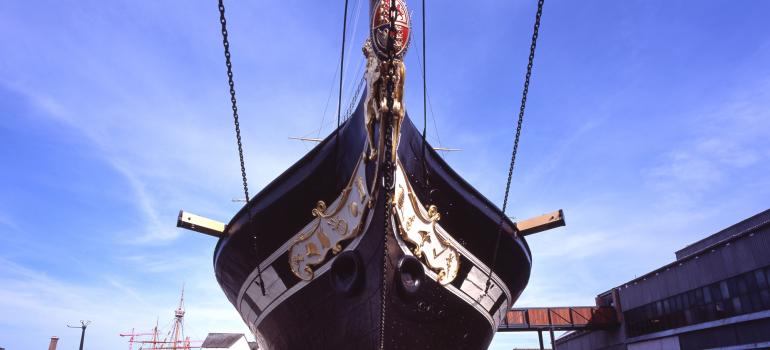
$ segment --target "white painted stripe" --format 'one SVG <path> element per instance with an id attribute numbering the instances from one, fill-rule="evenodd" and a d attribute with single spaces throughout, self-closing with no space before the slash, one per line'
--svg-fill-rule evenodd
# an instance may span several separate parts
<path id="1" fill-rule="evenodd" d="M 311 220 L 310 222 L 264 260 L 259 265 L 262 272 L 271 265 L 282 255 L 290 249 L 290 248 L 304 232 L 308 231 L 314 224 L 316 220 Z M 240 308 L 244 303 L 243 298 L 248 288 L 253 285 L 257 277 L 257 269 L 255 268 L 248 276 L 240 289 L 237 299 L 237 308 Z M 353 173 L 353 177 L 360 176 L 365 177 L 365 168 L 360 160 L 359 160 Z M 335 208 L 339 203 L 341 195 L 331 204 L 330 208 Z M 331 260 L 323 262 L 324 266 L 328 264 Z M 365 232 L 365 227 L 358 236 Z M 368 215 L 367 221 L 371 219 L 371 215 Z M 369 191 L 368 186 L 365 191 Z M 319 273 L 318 269 L 315 273 Z M 286 261 L 287 265 L 290 262 Z"/>
<path id="2" fill-rule="evenodd" d="M 495 319 L 495 329 L 497 329 L 504 318 L 507 312 L 508 308 L 505 307 L 505 302 L 498 307 L 497 312 Z"/>
<path id="3" fill-rule="evenodd" d="M 473 299 L 463 291 L 455 287 L 452 284 L 442 285 L 447 290 L 471 306 L 488 321 L 491 327 L 496 330 L 500 320 L 494 320 L 490 314 L 483 307 L 478 301 Z M 401 238 L 397 235 L 396 241 L 404 254 L 407 255 L 414 256 L 412 252 Z M 427 276 L 438 283 L 438 276 L 430 269 L 424 269 L 426 276 Z M 395 220 L 392 218 L 393 225 L 395 225 Z M 464 253 L 463 256 L 468 257 Z"/>
<path id="4" fill-rule="evenodd" d="M 479 303 L 482 304 L 487 312 L 494 314 L 492 308 L 497 300 L 503 292 L 499 286 L 495 283 L 491 283 L 489 289 L 485 294 L 487 274 L 482 273 L 480 269 L 473 265 L 468 275 L 461 285 L 460 289 Z"/>
<path id="5" fill-rule="evenodd" d="M 486 285 L 486 279 L 490 274 L 491 269 L 487 266 L 479 259 L 458 242 L 454 238 L 451 234 L 447 232 L 440 224 L 435 225 L 436 230 L 442 238 L 446 240 L 463 256 L 472 262 L 475 267 L 479 268 L 485 277 L 483 284 Z M 512 305 L 512 296 L 510 291 L 507 286 L 497 274 L 491 272 L 491 278 L 493 283 L 499 286 L 506 295 L 506 301 L 503 305 L 508 310 Z M 402 177 L 403 181 L 407 183 L 405 172 L 403 170 L 403 166 L 400 161 L 397 161 L 396 176 Z M 424 217 L 427 217 L 427 210 L 420 204 L 419 209 Z M 499 323 L 501 319 L 499 319 L 494 322 Z M 398 240 L 402 240 L 399 236 Z M 411 255 L 411 252 L 407 252 Z"/>
<path id="6" fill-rule="evenodd" d="M 240 307 L 239 312 L 245 324 L 250 325 L 256 317 L 256 316 L 253 311 L 248 305 L 248 304 L 244 303 L 245 307 Z"/>
<path id="7" fill-rule="evenodd" d="M 266 269 L 262 270 L 262 281 L 265 285 L 265 295 L 262 295 L 262 288 L 259 288 L 258 279 L 251 283 L 246 290 L 246 294 L 248 294 L 260 310 L 264 310 L 274 300 L 286 290 L 286 286 L 276 272 L 272 266 L 268 266 Z"/>
<path id="8" fill-rule="evenodd" d="M 310 281 L 300 281 L 282 294 L 277 298 L 266 308 L 261 313 L 254 322 L 255 329 L 273 309 L 282 303 L 298 291 L 310 283 L 320 278 L 330 269 L 333 261 L 338 256 L 335 256 L 315 271 L 315 277 Z M 362 230 L 362 232 L 343 250 L 346 251 L 354 250 L 358 245 L 365 234 L 371 222 L 373 215 L 369 215 L 366 220 L 366 224 Z M 244 305 L 248 305 L 245 302 Z"/>

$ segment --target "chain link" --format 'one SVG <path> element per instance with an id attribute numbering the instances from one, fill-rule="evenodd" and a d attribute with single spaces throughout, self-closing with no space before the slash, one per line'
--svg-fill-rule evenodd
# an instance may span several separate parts
<path id="1" fill-rule="evenodd" d="M 514 142 L 505 190 L 502 208 L 492 261 L 490 267 L 490 271 L 486 282 L 485 293 L 489 290 L 491 283 L 491 276 L 496 263 L 501 238 L 503 229 L 502 229 L 505 218 L 511 182 L 522 128 L 533 65 L 535 54 L 544 0 L 539 0 L 536 15 L 531 42 L 529 55 L 521 101 L 518 115 L 518 119 Z"/>
<path id="2" fill-rule="evenodd" d="M 388 235 L 391 229 L 390 215 L 391 211 L 393 179 L 393 166 L 390 160 L 390 155 L 383 152 L 384 157 L 388 159 L 384 163 L 383 168 L 384 172 L 383 177 L 383 185 L 385 192 L 384 216 L 385 220 L 384 225 L 383 249 L 382 272 L 382 278 L 380 326 L 380 349 L 385 349 L 386 312 L 387 310 L 387 298 L 388 250 Z M 384 150 L 389 150 L 392 146 L 392 122 L 387 121 L 385 131 Z"/>
<path id="3" fill-rule="evenodd" d="M 394 43 L 395 37 L 394 32 L 396 29 L 395 25 L 398 13 L 395 0 L 390 0 L 389 19 L 389 31 L 387 47 L 388 55 L 387 104 L 388 112 L 387 117 L 383 120 L 385 129 L 384 134 L 384 149 L 380 151 L 380 155 L 383 159 L 383 190 L 385 191 L 384 200 L 384 217 L 385 219 L 384 226 L 382 272 L 382 280 L 380 322 L 380 350 L 385 349 L 387 299 L 388 253 L 388 235 L 391 230 L 391 210 L 393 194 L 395 166 L 391 156 L 393 141 L 393 113 L 394 99 L 393 95 L 395 86 L 393 77 L 397 73 L 394 65 L 395 55 Z"/>
<path id="4" fill-rule="evenodd" d="M 232 108 L 239 156 L 243 187 L 246 202 L 248 202 L 250 198 L 248 190 L 247 176 L 246 173 L 241 134 L 240 133 L 240 127 L 238 110 L 233 76 L 231 58 L 229 47 L 228 32 L 226 27 L 225 8 L 222 0 L 219 0 L 219 7 L 221 30 L 223 41 L 225 60 L 226 65 L 231 105 Z"/>
<path id="5" fill-rule="evenodd" d="M 240 127 L 238 109 L 232 69 L 231 56 L 229 49 L 230 46 L 228 38 L 228 32 L 226 26 L 225 9 L 223 0 L 219 0 L 218 5 L 220 17 L 221 31 L 223 39 L 225 62 L 227 69 L 227 73 L 230 97 L 238 149 L 243 188 L 246 204 L 246 209 L 248 217 L 248 221 L 251 222 L 250 198 L 247 179 Z M 258 262 L 257 265 L 258 284 L 264 296 L 266 293 L 261 274 L 261 269 Z M 255 232 L 252 237 L 253 239 L 253 250 L 256 257 L 258 250 L 258 238 Z"/>

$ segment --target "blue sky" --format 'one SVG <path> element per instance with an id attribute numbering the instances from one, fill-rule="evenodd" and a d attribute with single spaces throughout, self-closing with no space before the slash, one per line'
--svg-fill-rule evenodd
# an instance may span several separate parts
<path id="1" fill-rule="evenodd" d="M 150 329 L 158 317 L 162 326 L 170 320 L 182 283 L 186 284 L 189 336 L 200 339 L 209 331 L 248 331 L 215 283 L 210 261 L 215 240 L 173 227 L 180 207 L 226 222 L 237 209 L 241 188 L 229 106 L 215 1 L 10 1 L 0 2 L 0 228 L 0 345 L 10 349 L 44 348 L 52 334 L 61 336 L 60 349 L 76 349 L 79 333 L 64 326 L 88 318 L 87 347 L 119 350 L 127 345 L 118 332 Z M 596 295 L 674 259 L 674 250 L 762 210 L 770 204 L 770 44 L 770 3 L 761 1 L 548 1 L 545 6 L 540 40 L 508 214 L 522 219 L 563 207 L 569 226 L 529 238 L 534 257 L 533 277 L 518 306 L 591 305 Z M 312 147 L 287 136 L 326 136 L 332 129 L 335 117 L 342 2 L 228 0 L 228 15 L 251 192 L 264 186 Z M 428 136 L 434 145 L 464 149 L 444 156 L 451 166 L 497 204 L 501 202 L 536 1 L 489 1 L 428 2 L 428 86 L 431 103 Z M 366 32 L 366 4 L 351 0 L 345 92 L 347 106 L 361 71 L 360 47 Z M 407 55 L 407 106 L 420 126 L 422 105 L 418 44 Z M 535 336 L 500 334 L 493 343 L 493 350 L 536 345 Z M 420 27 L 419 3 L 412 1 L 415 26 Z"/>

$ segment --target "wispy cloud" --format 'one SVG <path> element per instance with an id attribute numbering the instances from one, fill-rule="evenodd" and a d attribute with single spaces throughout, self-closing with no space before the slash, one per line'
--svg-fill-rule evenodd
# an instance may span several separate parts
<path id="1" fill-rule="evenodd" d="M 57 122 L 75 131 L 99 151 L 105 163 L 109 166 L 127 182 L 132 192 L 137 210 L 143 215 L 144 223 L 137 238 L 131 239 L 132 243 L 145 243 L 171 240 L 178 236 L 178 232 L 169 227 L 167 223 L 162 222 L 154 200 L 147 190 L 147 184 L 131 169 L 142 168 L 136 164 L 132 166 L 126 165 L 125 156 L 117 155 L 113 145 L 114 140 L 108 128 L 104 128 L 103 125 L 79 118 L 77 113 L 71 110 L 62 104 L 55 98 L 41 92 L 32 92 L 20 87 L 14 87 L 16 92 L 20 93 L 42 112 L 43 116 Z M 138 235 L 130 235 L 134 238 Z"/>
<path id="2" fill-rule="evenodd" d="M 142 232 L 136 236 L 131 236 L 130 243 L 136 244 L 168 241 L 177 238 L 180 234 L 180 230 L 171 227 L 170 222 L 164 222 L 161 218 L 154 200 L 147 190 L 145 182 L 141 181 L 136 174 L 125 165 L 120 163 L 118 159 L 112 159 L 111 164 L 127 181 L 133 191 L 134 198 L 137 206 L 145 218 L 145 225 Z"/>
<path id="3" fill-rule="evenodd" d="M 38 119 L 22 116 L 25 122 L 56 126 L 61 134 L 78 134 L 101 160 L 125 181 L 139 224 L 125 229 L 134 244 L 167 244 L 180 235 L 173 227 L 173 218 L 182 205 L 226 221 L 239 207 L 229 201 L 240 194 L 238 167 L 233 130 L 216 21 L 209 21 L 206 11 L 163 14 L 162 9 L 172 4 L 138 6 L 126 3 L 123 13 L 116 18 L 112 8 L 81 3 L 62 10 L 65 24 L 55 29 L 44 25 L 30 25 L 12 16 L 0 15 L 6 32 L 24 34 L 24 45 L 15 45 L 16 35 L 1 44 L 18 47 L 2 58 L 0 85 L 20 95 L 39 110 Z M 238 46 L 237 66 L 241 123 L 252 195 L 305 153 L 305 146 L 286 137 L 314 130 L 327 95 L 328 69 L 319 56 L 307 62 L 304 55 L 284 55 L 288 52 L 307 50 L 282 39 L 273 43 L 269 52 L 242 43 L 243 38 L 259 38 L 267 33 L 246 25 L 230 39 Z M 332 54 L 318 30 L 299 29 L 298 19 L 279 7 L 267 6 L 272 18 L 285 18 L 283 33 L 300 32 L 315 43 L 317 51 Z M 39 13 L 19 4 L 11 9 L 27 14 L 27 23 L 48 23 L 47 19 L 58 7 Z M 255 57 L 284 65 L 288 56 L 295 67 L 289 75 L 264 68 L 273 64 L 254 64 Z M 187 27 L 194 15 L 196 21 L 213 25 L 212 30 Z M 187 30 L 168 33 L 168 22 L 183 23 Z M 15 70 L 21 64 L 49 67 L 45 70 Z M 81 20 L 75 13 L 89 13 L 90 22 Z M 234 15 L 231 25 L 243 23 Z M 253 84 L 254 75 L 259 77 L 261 85 Z M 39 54 L 39 51 L 52 52 L 56 55 Z M 324 79 L 308 79 L 322 74 Z M 153 22 L 159 15 L 164 21 Z"/>
<path id="4" fill-rule="evenodd" d="M 765 164 L 770 157 L 770 141 L 767 137 L 770 133 L 770 91 L 770 82 L 760 80 L 755 86 L 736 92 L 730 101 L 722 105 L 713 107 L 710 111 L 701 111 L 699 115 L 690 117 L 692 128 L 683 132 L 686 136 L 678 146 L 660 157 L 657 165 L 647 171 L 647 185 L 659 193 L 668 205 L 688 207 L 701 201 L 712 192 L 722 190 L 736 179 L 739 173 L 753 166 Z"/>
<path id="5" fill-rule="evenodd" d="M 19 227 L 15 221 L 13 219 L 6 215 L 0 212 L 0 226 L 4 226 L 7 229 L 14 230 L 12 231 L 16 231 L 20 228 Z"/>
<path id="6" fill-rule="evenodd" d="M 179 231 L 173 227 L 173 218 L 182 205 L 190 205 L 222 220 L 227 220 L 237 208 L 229 199 L 239 197 L 237 158 L 235 154 L 230 125 L 210 120 L 196 124 L 176 125 L 170 121 L 158 123 L 155 119 L 164 113 L 154 112 L 139 118 L 133 116 L 142 112 L 131 113 L 126 111 L 115 114 L 108 120 L 102 120 L 97 116 L 65 104 L 45 93 L 12 86 L 15 92 L 20 93 L 42 112 L 42 116 L 58 123 L 80 135 L 112 170 L 124 180 L 130 190 L 131 201 L 141 218 L 141 226 L 120 230 L 131 233 L 125 235 L 124 243 L 141 244 L 164 244 L 179 237 Z M 300 144 L 288 144 L 293 147 L 263 148 L 255 147 L 247 150 L 247 164 L 254 164 L 249 173 L 252 187 L 252 194 L 291 164 L 292 159 L 297 159 L 303 152 Z M 117 107 L 104 105 L 105 111 L 111 111 Z M 121 125 L 120 119 L 132 127 L 126 128 Z M 145 120 L 146 124 L 135 123 L 135 119 Z M 285 130 L 283 134 L 290 135 L 291 131 Z M 288 143 L 284 137 L 281 141 Z"/>
<path id="7" fill-rule="evenodd" d="M 165 274 L 189 270 L 192 266 L 199 266 L 202 254 L 190 254 L 186 252 L 171 253 L 167 252 L 160 252 L 156 253 L 145 253 L 116 258 L 120 261 L 126 263 L 133 268 L 144 273 Z"/>
<path id="8" fill-rule="evenodd" d="M 39 3 L 0 2 L 0 82 L 0 88 L 14 92 L 0 104 L 5 119 L 7 106 L 24 102 L 35 110 L 1 121 L 26 134 L 1 135 L 14 140 L 0 155 L 17 162 L 14 152 L 41 146 L 32 175 L 6 172 L 22 178 L 17 196 L 44 198 L 52 213 L 69 208 L 70 217 L 46 226 L 47 218 L 19 213 L 39 213 L 41 202 L 6 199 L 15 209 L 0 217 L 0 310 L 10 318 L 0 318 L 0 338 L 22 348 L 44 348 L 49 335 L 63 336 L 61 349 L 73 348 L 78 336 L 63 326 L 84 317 L 94 321 L 87 339 L 103 348 L 122 348 L 125 344 L 116 333 L 169 319 L 183 282 L 188 294 L 188 329 L 202 331 L 247 331 L 215 282 L 209 256 L 214 242 L 200 237 L 185 239 L 172 225 L 180 207 L 226 222 L 241 204 L 229 202 L 241 192 L 216 8 L 203 2 L 70 1 Z M 521 305 L 590 304 L 596 294 L 673 259 L 673 250 L 762 207 L 770 195 L 768 125 L 770 84 L 764 81 L 768 49 L 763 11 L 735 11 L 725 27 L 699 18 L 707 12 L 690 12 L 675 21 L 655 21 L 662 8 L 654 5 L 585 7 L 564 3 L 553 8 L 543 29 L 509 212 L 523 218 L 564 207 L 568 226 L 529 238 L 535 260 L 531 282 L 521 299 Z M 252 194 L 306 153 L 308 146 L 285 137 L 332 130 L 335 102 L 330 102 L 324 123 L 320 121 L 327 98 L 336 94 L 333 72 L 338 66 L 340 14 L 317 2 L 232 2 L 228 16 L 249 179 Z M 460 174 L 497 203 L 501 202 L 520 85 L 534 7 L 489 1 L 471 11 L 460 5 L 437 7 L 428 24 L 428 83 L 444 145 L 466 149 L 446 157 Z M 99 184 L 88 193 L 50 172 L 52 147 L 88 168 L 73 176 L 80 186 Z M 421 94 L 417 55 L 410 53 L 407 104 L 419 121 Z M 537 344 L 534 338 L 519 342 L 498 334 L 497 349 Z M 362 59 L 353 39 L 346 59 L 351 68 Z M 467 29 L 457 33 L 455 17 L 471 21 Z M 55 183 L 60 192 L 39 188 L 41 182 Z M 366 36 L 366 25 L 359 25 L 355 38 Z M 609 27 L 617 29 L 599 37 L 595 34 Z M 734 77 L 734 85 L 724 84 L 726 75 Z M 680 102 L 691 94 L 692 106 Z M 431 124 L 427 137 L 438 136 Z M 77 140 L 76 146 L 56 139 Z M 94 205 L 106 208 L 94 215 Z M 719 9 L 719 18 L 732 15 Z M 351 82 L 355 71 L 344 74 Z"/>
<path id="9" fill-rule="evenodd" d="M 568 233 L 561 231 L 550 232 L 541 240 L 537 255 L 537 259 L 552 259 L 557 258 L 566 263 L 572 260 L 580 260 L 615 249 L 628 247 L 632 242 L 625 240 L 616 239 L 617 232 L 603 232 L 599 231 L 589 232 L 580 232 L 586 229 L 578 229 Z"/>
<path id="10" fill-rule="evenodd" d="M 94 322 L 89 328 L 87 343 L 96 348 L 123 348 L 126 344 L 126 339 L 118 337 L 118 333 L 128 331 L 133 327 L 145 331 L 152 327 L 157 315 L 163 327 L 173 317 L 172 313 L 178 301 L 178 292 L 166 292 L 135 286 L 118 276 L 106 276 L 92 283 L 70 282 L 13 262 L 4 258 L 0 258 L 0 308 L 5 316 L 0 321 L 0 337 L 4 342 L 12 344 L 39 344 L 43 348 L 51 334 L 61 336 L 60 348 L 69 348 L 77 344 L 79 334 L 66 328 L 65 324 L 76 324 L 81 319 L 88 319 Z M 195 339 L 202 339 L 208 331 L 220 330 L 248 333 L 233 308 L 226 304 L 219 291 L 198 287 L 207 282 L 208 276 L 197 274 L 190 277 L 189 284 L 197 287 L 187 292 L 186 304 L 188 312 L 188 334 Z"/>

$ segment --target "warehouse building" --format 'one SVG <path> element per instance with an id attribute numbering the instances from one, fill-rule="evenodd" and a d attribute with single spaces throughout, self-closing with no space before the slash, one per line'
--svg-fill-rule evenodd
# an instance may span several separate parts
<path id="1" fill-rule="evenodd" d="M 770 348 L 770 211 L 769 209 L 690 245 L 676 252 L 676 261 L 597 296 L 597 305 L 615 307 L 620 325 L 609 330 L 579 331 L 568 333 L 556 340 L 556 350 L 587 349 L 761 349 Z"/>

